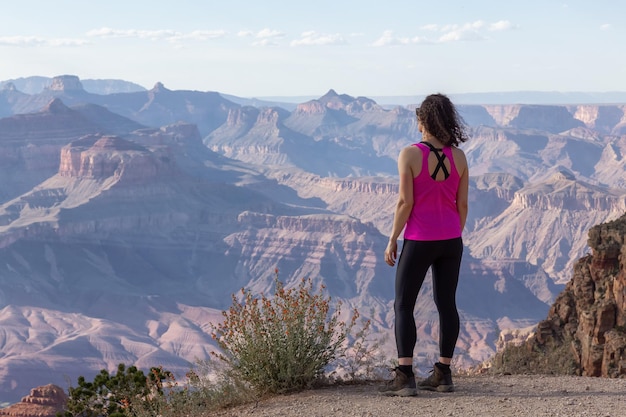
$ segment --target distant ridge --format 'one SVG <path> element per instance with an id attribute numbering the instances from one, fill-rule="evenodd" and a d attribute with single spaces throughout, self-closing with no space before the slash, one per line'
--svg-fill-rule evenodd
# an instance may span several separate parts
<path id="1" fill-rule="evenodd" d="M 626 103 L 626 92 L 552 92 L 530 91 L 519 91 L 515 92 L 498 92 L 450 94 L 450 97 L 456 102 L 460 104 L 563 104 L 621 104 Z"/>
<path id="2" fill-rule="evenodd" d="M 86 92 L 103 95 L 118 93 L 124 93 L 146 91 L 146 88 L 135 83 L 123 80 L 105 79 L 82 79 L 80 80 Z M 13 84 L 17 90 L 27 94 L 38 94 L 51 85 L 54 77 L 30 76 L 32 77 L 22 77 L 10 80 L 0 81 L 0 90 L 6 85 Z"/>
<path id="3" fill-rule="evenodd" d="M 462 93 L 441 92 L 446 94 L 457 104 L 479 104 L 483 105 L 496 104 L 550 104 L 554 105 L 587 104 L 626 104 L 626 92 L 553 92 L 529 91 Z M 383 106 L 396 105 L 406 106 L 419 104 L 427 95 L 407 95 L 405 96 L 367 96 Z M 272 97 L 259 97 L 258 100 L 288 103 L 300 103 L 319 98 L 315 96 L 274 96 Z"/>
<path id="4" fill-rule="evenodd" d="M 586 104 L 626 104 L 626 91 L 592 92 L 527 91 L 489 92 L 459 93 L 439 91 L 448 95 L 457 104 L 503 105 L 510 104 L 540 104 L 563 105 Z M 251 105 L 256 107 L 269 106 L 278 106 L 291 111 L 295 109 L 296 104 L 318 99 L 321 95 L 265 96 L 260 97 L 248 96 L 237 96 L 221 93 L 224 98 L 240 105 Z M 129 81 L 114 79 L 80 79 L 86 92 L 103 95 L 147 91 L 148 89 L 138 84 Z M 52 83 L 53 77 L 35 76 L 0 81 L 0 90 L 12 83 L 18 91 L 28 94 L 39 94 Z M 427 94 L 420 94 L 412 95 L 365 95 L 382 106 L 407 106 L 419 104 Z"/>

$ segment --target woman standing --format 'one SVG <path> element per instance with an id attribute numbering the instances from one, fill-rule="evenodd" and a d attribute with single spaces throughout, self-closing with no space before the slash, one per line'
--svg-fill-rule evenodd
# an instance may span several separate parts
<path id="1" fill-rule="evenodd" d="M 456 305 L 456 293 L 463 247 L 461 235 L 465 225 L 468 209 L 468 168 L 465 153 L 456 146 L 467 140 L 463 122 L 456 109 L 447 96 L 440 94 L 428 95 L 416 112 L 418 125 L 423 141 L 405 148 L 401 151 L 398 159 L 399 183 L 399 197 L 395 212 L 392 231 L 385 253 L 385 262 L 391 266 L 395 266 L 397 255 L 397 241 L 404 228 L 404 240 L 397 267 L 395 285 L 395 334 L 399 365 L 395 370 L 395 378 L 381 387 L 380 392 L 386 395 L 411 396 L 417 393 L 416 388 L 446 392 L 454 391 L 451 375 L 450 365 L 459 333 L 459 317 Z M 430 376 L 416 385 L 412 366 L 416 335 L 414 312 L 415 303 L 429 267 L 432 271 L 434 301 L 438 309 L 440 329 L 439 339 L 440 359 L 434 366 Z"/>

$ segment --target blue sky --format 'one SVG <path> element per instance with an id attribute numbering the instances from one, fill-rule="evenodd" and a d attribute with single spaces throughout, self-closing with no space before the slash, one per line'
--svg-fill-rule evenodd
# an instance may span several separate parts
<path id="1" fill-rule="evenodd" d="M 321 95 L 330 89 L 355 96 L 416 95 L 439 91 L 450 94 L 473 92 L 531 91 L 591 92 L 626 91 L 626 2 L 619 0 L 574 1 L 532 0 L 433 0 L 427 1 L 369 0 L 351 1 L 333 0 L 179 0 L 175 1 L 113 0 L 13 0 L 0 3 L 0 80 L 31 76 L 77 75 L 82 79 L 124 79 L 150 88 L 159 81 L 169 88 L 219 92 L 247 97 Z"/>

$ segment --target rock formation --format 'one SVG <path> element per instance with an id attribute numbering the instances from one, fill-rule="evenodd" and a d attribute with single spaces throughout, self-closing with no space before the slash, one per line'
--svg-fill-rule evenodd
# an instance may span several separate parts
<path id="1" fill-rule="evenodd" d="M 147 149 L 142 146 L 115 136 L 107 136 L 89 135 L 65 146 L 61 151 L 61 158 L 59 172 L 61 176 L 90 179 L 103 179 L 111 177 L 121 178 L 123 174 L 127 180 L 138 179 L 144 181 L 155 176 L 161 171 L 165 169 L 167 165 L 162 162 L 163 158 L 157 158 Z"/>
<path id="2" fill-rule="evenodd" d="M 64 75 L 62 76 L 58 76 L 53 78 L 50 85 L 46 88 L 49 90 L 54 91 L 84 91 L 82 84 L 77 76 L 73 75 Z"/>
<path id="3" fill-rule="evenodd" d="M 621 105 L 579 105 L 570 110 L 574 113 L 574 117 L 583 122 L 588 126 L 599 132 L 613 134 L 617 135 L 624 134 L 624 127 L 626 123 L 626 106 Z"/>
<path id="4" fill-rule="evenodd" d="M 626 375 L 626 214 L 614 221 L 598 225 L 590 229 L 588 243 L 593 253 L 578 260 L 574 267 L 573 277 L 551 307 L 547 318 L 539 323 L 532 339 L 528 342 L 530 346 L 543 346 L 552 342 L 571 344 L 572 352 L 579 367 L 580 374 L 587 376 L 620 377 Z"/>
<path id="5" fill-rule="evenodd" d="M 540 182 L 527 186 L 515 193 L 512 206 L 538 209 L 547 211 L 564 209 L 589 211 L 594 210 L 623 212 L 626 208 L 626 193 L 621 189 L 613 189 L 587 183 L 576 179 L 574 175 L 567 170 L 561 169 L 545 182 Z"/>
<path id="6" fill-rule="evenodd" d="M 20 402 L 0 410 L 0 416 L 27 417 L 55 417 L 57 412 L 62 411 L 65 407 L 68 398 L 64 391 L 59 387 L 52 384 L 46 385 L 31 389 L 30 394 L 22 398 Z"/>

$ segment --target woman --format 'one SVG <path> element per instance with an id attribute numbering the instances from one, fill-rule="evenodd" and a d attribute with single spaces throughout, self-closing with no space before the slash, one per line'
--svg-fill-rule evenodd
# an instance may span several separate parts
<path id="1" fill-rule="evenodd" d="M 450 366 L 460 327 L 455 297 L 463 248 L 461 235 L 465 225 L 468 209 L 468 168 L 465 153 L 456 146 L 467 140 L 463 122 L 449 98 L 441 94 L 434 94 L 427 97 L 416 111 L 418 125 L 423 141 L 405 148 L 401 151 L 398 160 L 399 182 L 399 197 L 395 212 L 392 231 L 384 256 L 387 264 L 394 267 L 397 256 L 397 241 L 404 228 L 404 240 L 396 273 L 394 310 L 395 314 L 395 334 L 399 365 L 395 370 L 395 378 L 380 388 L 380 392 L 386 395 L 411 396 L 417 393 L 416 388 L 444 392 L 454 391 L 451 375 Z M 431 376 L 416 385 L 412 368 L 413 352 L 416 342 L 416 328 L 413 313 L 417 297 L 427 272 L 432 266 L 433 293 L 439 316 L 440 332 L 439 337 L 440 359 L 434 365 Z"/>

